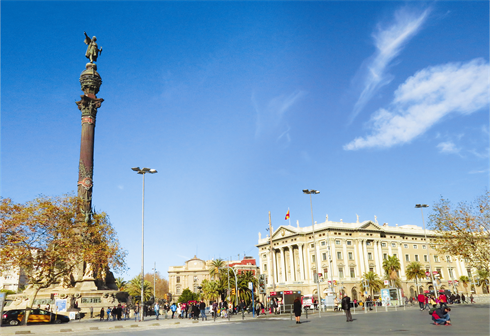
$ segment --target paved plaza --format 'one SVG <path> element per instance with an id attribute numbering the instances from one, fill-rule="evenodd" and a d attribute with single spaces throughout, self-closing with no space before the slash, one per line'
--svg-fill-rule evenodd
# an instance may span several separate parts
<path id="1" fill-rule="evenodd" d="M 415 308 L 407 308 L 407 310 L 389 311 L 380 310 L 379 313 L 358 311 L 353 316 L 354 322 L 346 323 L 343 313 L 328 313 L 319 318 L 318 314 L 310 315 L 307 320 L 302 315 L 302 324 L 298 325 L 290 319 L 289 315 L 283 315 L 276 317 L 271 316 L 256 318 L 246 315 L 243 321 L 240 316 L 232 318 L 230 322 L 226 319 L 211 320 L 195 322 L 188 320 L 169 319 L 156 321 L 153 316 L 142 322 L 127 321 L 101 322 L 95 320 L 75 322 L 59 325 L 31 325 L 27 327 L 2 327 L 0 331 L 1 335 L 11 335 L 18 331 L 29 331 L 33 334 L 40 335 L 64 334 L 79 335 L 142 335 L 146 336 L 165 335 L 188 335 L 189 333 L 201 335 L 249 335 L 266 334 L 293 335 L 302 334 L 353 335 L 385 335 L 390 334 L 413 335 L 490 335 L 490 309 L 488 305 L 453 305 L 451 315 L 453 326 L 436 326 L 432 324 L 427 311 L 421 311 Z"/>

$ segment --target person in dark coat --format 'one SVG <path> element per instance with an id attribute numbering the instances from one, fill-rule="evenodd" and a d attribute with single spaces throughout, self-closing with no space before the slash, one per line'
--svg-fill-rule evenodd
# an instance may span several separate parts
<path id="1" fill-rule="evenodd" d="M 293 303 L 293 310 L 295 315 L 296 323 L 297 324 L 301 324 L 300 320 L 302 309 L 302 307 L 301 302 L 299 298 L 296 298 Z"/>
<path id="2" fill-rule="evenodd" d="M 100 311 L 100 321 L 103 321 L 104 319 L 104 313 L 105 313 L 104 311 L 104 307 L 102 307 Z"/>
<path id="3" fill-rule="evenodd" d="M 342 303 L 341 301 L 342 309 L 344 310 L 347 319 L 346 322 L 351 322 L 353 321 L 352 316 L 350 310 L 350 302 L 351 304 L 350 297 L 347 295 L 345 295 L 343 299 L 342 297 Z"/>

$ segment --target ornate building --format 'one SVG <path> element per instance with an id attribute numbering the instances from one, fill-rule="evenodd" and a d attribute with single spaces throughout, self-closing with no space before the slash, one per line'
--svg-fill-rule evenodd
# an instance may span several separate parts
<path id="1" fill-rule="evenodd" d="M 187 260 L 183 266 L 171 266 L 168 271 L 169 281 L 169 291 L 172 295 L 172 301 L 177 302 L 179 297 L 184 289 L 188 288 L 195 293 L 199 292 L 198 287 L 204 279 L 211 280 L 210 277 L 209 270 L 212 264 L 213 260 L 204 261 L 194 256 L 194 258 Z M 257 274 L 258 268 L 254 258 L 245 256 L 242 260 L 238 260 L 230 261 L 224 260 L 225 264 L 235 269 L 238 275 L 239 274 L 245 271 L 251 271 L 255 274 Z"/>
<path id="2" fill-rule="evenodd" d="M 429 269 L 429 251 L 431 259 L 433 272 L 438 272 L 438 289 L 453 289 L 453 281 L 464 275 L 471 277 L 471 269 L 466 266 L 465 262 L 446 255 L 441 255 L 429 247 L 430 243 L 435 241 L 436 233 L 427 229 L 427 242 L 422 228 L 414 225 L 390 226 L 370 221 L 351 223 L 329 221 L 327 216 L 326 222 L 315 224 L 314 230 L 317 245 L 314 243 L 312 226 L 306 227 L 280 226 L 272 233 L 272 242 L 273 254 L 269 254 L 271 242 L 269 236 L 262 238 L 260 232 L 258 241 L 260 273 L 267 274 L 267 289 L 272 292 L 273 282 L 276 286 L 276 291 L 287 290 L 299 290 L 304 294 L 317 294 L 317 286 L 314 280 L 315 274 L 319 273 L 321 297 L 325 297 L 331 281 L 334 285 L 333 289 L 337 294 L 343 290 L 353 298 L 361 299 L 360 283 L 363 273 L 371 271 L 377 273 L 380 279 L 384 279 L 383 261 L 389 256 L 397 256 L 400 261 L 399 277 L 402 283 L 402 287 L 407 296 L 417 293 L 415 280 L 407 280 L 405 272 L 407 265 L 413 261 L 419 261 L 428 273 Z M 433 289 L 432 283 L 424 278 L 418 280 L 419 291 Z M 460 283 L 457 290 L 467 292 Z M 316 269 L 316 258 L 318 258 L 319 270 Z"/>

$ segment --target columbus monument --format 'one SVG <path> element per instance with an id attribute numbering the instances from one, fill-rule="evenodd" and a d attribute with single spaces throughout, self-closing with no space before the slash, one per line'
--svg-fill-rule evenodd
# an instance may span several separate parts
<path id="1" fill-rule="evenodd" d="M 83 93 L 76 103 L 81 113 L 81 138 L 77 194 L 82 200 L 82 205 L 80 211 L 83 215 L 85 225 L 90 224 L 93 215 L 92 206 L 94 155 L 94 143 L 96 115 L 104 99 L 96 97 L 103 80 L 97 71 L 96 61 L 102 50 L 97 44 L 95 36 L 91 38 L 85 33 L 85 42 L 88 46 L 85 55 L 89 60 L 80 76 L 81 89 Z M 57 299 L 66 300 L 66 311 L 58 311 L 59 313 L 82 312 L 88 312 L 91 306 L 95 310 L 122 302 L 131 303 L 128 293 L 118 291 L 113 274 L 108 268 L 99 270 L 96 275 L 90 263 L 81 263 L 68 279 L 62 279 L 60 283 L 39 291 L 33 306 L 41 305 L 43 307 L 50 305 L 52 311 Z M 23 293 L 11 296 L 14 300 L 11 304 L 9 309 L 24 308 L 27 303 L 30 290 L 29 286 Z"/>

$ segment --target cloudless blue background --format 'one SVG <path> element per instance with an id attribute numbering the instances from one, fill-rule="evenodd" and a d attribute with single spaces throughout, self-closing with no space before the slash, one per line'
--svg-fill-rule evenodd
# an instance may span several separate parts
<path id="1" fill-rule="evenodd" d="M 323 223 L 326 213 L 334 221 L 374 220 L 375 214 L 380 223 L 421 225 L 420 211 L 414 208 L 414 203 L 434 204 L 442 195 L 456 202 L 473 199 L 488 189 L 488 107 L 466 116 L 456 115 L 445 119 L 409 143 L 384 149 L 343 150 L 344 145 L 367 132 L 366 123 L 373 112 L 389 104 L 397 87 L 416 72 L 429 66 L 489 57 L 489 2 L 260 2 L 1 2 L 1 195 L 23 203 L 41 194 L 58 195 L 76 190 L 81 127 L 80 113 L 75 103 L 81 94 L 79 76 L 87 63 L 83 32 L 96 37 L 103 51 L 96 64 L 103 81 L 98 97 L 106 99 L 98 111 L 95 138 L 94 207 L 109 214 L 124 248 L 128 250 L 128 279 L 140 272 L 141 226 L 141 177 L 129 169 L 134 166 L 156 168 L 159 174 L 146 176 L 146 272 L 157 262 L 157 269 L 165 275 L 170 265 L 179 265 L 196 254 L 203 259 L 256 255 L 257 232 L 265 236 L 270 210 L 274 227 L 289 224 L 283 219 L 289 206 L 293 225 L 311 225 L 309 198 L 300 191 L 311 187 L 322 192 L 312 198 L 315 220 Z M 359 68 L 375 51 L 371 35 L 380 22 L 390 22 L 394 12 L 405 6 L 418 10 L 433 7 L 423 29 L 410 41 L 388 70 L 395 78 L 378 92 L 353 122 L 348 123 L 356 98 L 353 81 Z M 442 141 L 454 141 L 461 150 L 457 153 L 441 153 L 436 146 Z"/>

